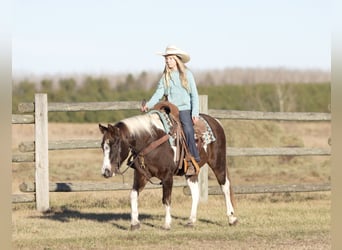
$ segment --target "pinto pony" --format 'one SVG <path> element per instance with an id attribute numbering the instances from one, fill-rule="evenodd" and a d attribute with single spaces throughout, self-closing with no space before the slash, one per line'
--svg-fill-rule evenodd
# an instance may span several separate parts
<path id="1" fill-rule="evenodd" d="M 168 135 L 159 116 L 154 113 L 147 113 L 122 120 L 114 125 L 103 126 L 99 123 L 99 128 L 103 136 L 101 146 L 104 154 L 102 169 L 102 175 L 107 178 L 120 173 L 120 166 L 125 160 L 135 156 L 135 159 L 130 161 L 130 166 L 134 168 L 134 180 L 132 189 L 130 194 L 131 204 L 131 230 L 138 229 L 140 226 L 138 208 L 138 195 L 144 188 L 150 178 L 155 177 L 161 180 L 162 190 L 162 202 L 165 207 L 165 220 L 164 229 L 171 229 L 171 197 L 174 175 L 185 175 L 187 183 L 191 191 L 192 201 L 192 206 L 190 216 L 187 225 L 193 226 L 196 221 L 199 198 L 199 187 L 197 175 L 186 176 L 183 169 L 179 170 L 175 161 L 175 149 L 167 139 Z M 205 144 L 199 149 L 201 160 L 198 165 L 203 166 L 206 162 L 213 171 L 222 190 L 225 198 L 226 210 L 229 225 L 235 225 L 237 222 L 237 218 L 234 214 L 233 199 L 233 194 L 226 164 L 226 141 L 223 128 L 217 120 L 205 114 L 200 114 L 210 127 L 216 139 L 216 140 L 208 144 Z M 147 152 L 143 151 L 150 145 L 158 143 L 152 150 Z M 145 152 L 141 158 L 141 152 Z"/>

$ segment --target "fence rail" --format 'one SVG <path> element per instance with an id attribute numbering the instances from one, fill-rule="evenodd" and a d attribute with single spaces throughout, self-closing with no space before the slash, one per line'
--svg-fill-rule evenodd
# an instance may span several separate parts
<path id="1" fill-rule="evenodd" d="M 12 114 L 12 124 L 34 124 L 35 120 L 34 121 L 34 116 L 32 115 L 22 115 Z"/>
<path id="2" fill-rule="evenodd" d="M 255 120 L 300 121 L 331 121 L 331 113 L 301 112 L 269 112 L 247 111 L 226 110 L 214 109 L 208 109 L 208 114 L 218 119 L 228 119 L 251 120 Z M 48 112 L 66 112 L 89 111 L 99 111 L 122 110 L 126 110 L 139 109 L 140 105 L 140 102 L 134 101 L 121 101 L 117 102 L 94 102 L 72 103 L 48 103 Z M 18 107 L 18 111 L 22 113 L 35 112 L 34 103 L 20 103 Z M 13 122 L 13 115 L 12 120 Z"/>
<path id="3" fill-rule="evenodd" d="M 331 187 L 330 183 L 320 183 L 312 184 L 299 184 L 265 185 L 236 186 L 233 186 L 233 190 L 235 194 L 243 194 L 266 193 L 295 192 L 303 192 L 326 191 L 330 191 Z M 73 192 L 96 191 L 108 191 L 129 190 L 131 189 L 131 185 L 123 183 L 113 183 L 107 182 L 103 183 L 97 182 L 70 182 L 66 183 L 60 182 L 50 182 L 49 187 L 49 192 Z M 36 191 L 34 182 L 25 182 L 20 185 L 20 192 L 34 192 Z M 208 186 L 208 193 L 211 195 L 218 195 L 223 194 L 221 188 L 218 186 Z M 183 193 L 187 195 L 191 195 L 190 190 L 187 186 L 186 182 L 174 182 L 173 185 L 175 187 L 183 187 Z M 149 189 L 153 189 L 160 188 L 160 186 L 148 183 L 145 188 Z"/>
<path id="4" fill-rule="evenodd" d="M 280 184 L 274 185 L 261 185 L 239 186 L 234 186 L 232 187 L 235 194 L 249 194 L 272 193 L 295 192 L 307 192 L 326 191 L 330 191 L 331 187 L 330 183 L 318 183 L 314 184 L 286 184 L 278 185 Z M 208 186 L 208 193 L 211 195 L 219 195 L 223 194 L 221 188 L 218 186 Z M 190 196 L 190 189 L 184 186 L 183 193 Z"/>
<path id="5" fill-rule="evenodd" d="M 130 184 L 123 183 L 103 182 L 49 182 L 49 192 L 73 192 L 96 191 L 105 191 L 126 190 L 130 190 L 133 186 Z M 35 192 L 36 190 L 35 183 L 31 182 L 26 182 L 21 184 L 19 188 L 21 192 Z M 144 188 L 151 189 L 160 188 L 160 185 L 154 185 L 148 182 Z M 187 185 L 185 181 L 183 182 L 174 182 L 173 185 L 175 187 L 184 187 Z"/>
<path id="6" fill-rule="evenodd" d="M 218 119 L 229 119 L 252 120 L 265 120 L 288 121 L 331 121 L 331 113 L 323 113 L 301 112 L 267 112 L 247 111 L 221 110 L 209 109 L 208 112 L 210 115 Z"/>
<path id="7" fill-rule="evenodd" d="M 101 111 L 120 110 L 124 110 L 139 109 L 141 102 L 133 101 L 119 101 L 115 102 L 94 102 L 72 103 L 48 103 L 48 111 L 51 112 L 82 111 Z M 20 103 L 18 106 L 18 111 L 21 113 L 27 113 L 35 111 L 35 103 Z"/>
<path id="8" fill-rule="evenodd" d="M 116 190 L 129 189 L 132 187 L 124 184 L 106 183 L 53 183 L 48 181 L 48 150 L 90 149 L 100 147 L 100 142 L 96 140 L 72 140 L 48 141 L 47 128 L 48 124 L 47 117 L 48 112 L 71 112 L 84 111 L 123 110 L 138 109 L 141 103 L 135 101 L 111 102 L 62 103 L 44 103 L 44 99 L 47 98 L 46 94 L 36 94 L 34 103 L 21 103 L 18 107 L 19 112 L 24 113 L 34 113 L 33 115 L 29 114 L 12 114 L 12 124 L 35 124 L 35 142 L 22 142 L 19 146 L 19 150 L 22 154 L 12 154 L 12 162 L 35 162 L 36 168 L 36 181 L 31 183 L 24 183 L 20 186 L 20 190 L 26 194 L 16 195 L 12 195 L 12 203 L 36 201 L 38 211 L 46 211 L 49 206 L 49 192 L 93 191 L 106 190 Z M 261 120 L 292 121 L 331 121 L 331 113 L 310 113 L 296 112 L 292 113 L 243 111 L 208 109 L 207 96 L 200 96 L 200 109 L 202 113 L 206 113 L 218 119 Z M 302 156 L 309 155 L 331 155 L 330 149 L 292 147 L 272 148 L 239 148 L 227 147 L 227 157 L 242 156 L 269 156 L 292 155 Z M 330 190 L 330 183 L 324 183 L 322 184 L 291 184 L 287 185 L 240 186 L 232 187 L 236 194 L 275 192 L 295 192 L 326 191 Z M 208 194 L 220 194 L 220 187 L 208 187 L 207 182 L 207 167 L 201 169 L 201 173 L 200 182 L 202 179 L 201 187 L 205 187 L 204 196 Z M 175 183 L 175 186 L 185 186 L 185 183 Z M 156 188 L 160 186 L 148 185 L 147 188 Z M 188 193 L 187 188 L 184 188 L 184 194 Z M 25 192 L 34 192 L 34 194 L 28 194 Z"/>
<path id="9" fill-rule="evenodd" d="M 328 149 L 313 148 L 291 147 L 269 148 L 243 148 L 227 147 L 226 152 L 228 156 L 269 156 L 294 155 L 298 156 L 313 155 L 330 155 L 332 150 Z M 48 150 L 62 150 L 85 149 L 91 149 L 100 148 L 101 142 L 98 140 L 62 140 L 58 141 L 50 141 L 48 145 Z M 19 150 L 24 153 L 25 152 L 35 152 L 35 146 L 34 142 L 22 142 L 19 146 Z"/>

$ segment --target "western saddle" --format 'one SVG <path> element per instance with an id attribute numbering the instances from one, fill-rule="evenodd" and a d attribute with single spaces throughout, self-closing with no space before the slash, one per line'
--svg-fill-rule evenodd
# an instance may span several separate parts
<path id="1" fill-rule="evenodd" d="M 186 140 L 179 117 L 179 111 L 177 107 L 173 104 L 168 101 L 161 101 L 152 108 L 161 112 L 165 112 L 169 117 L 172 124 L 172 128 L 170 132 L 170 136 L 174 138 L 176 150 L 176 159 L 175 161 L 178 167 L 177 172 L 184 167 L 184 173 L 186 173 L 191 163 L 194 167 L 196 176 L 199 172 L 200 168 L 197 162 L 194 158 L 189 151 Z M 206 128 L 204 122 L 200 119 L 194 126 L 195 134 L 195 140 L 199 153 L 203 145 L 202 135 Z"/>

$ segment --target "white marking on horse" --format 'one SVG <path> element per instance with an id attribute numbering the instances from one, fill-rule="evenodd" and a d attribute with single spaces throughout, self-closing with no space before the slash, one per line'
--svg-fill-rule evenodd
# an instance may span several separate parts
<path id="1" fill-rule="evenodd" d="M 107 168 L 110 172 L 111 171 L 110 154 L 110 147 L 109 142 L 107 139 L 104 143 L 103 148 L 103 153 L 104 155 L 102 169 L 102 175 L 106 174 L 105 173 L 105 171 Z"/>
<path id="2" fill-rule="evenodd" d="M 222 193 L 223 191 L 225 199 L 226 205 L 226 207 L 229 224 L 232 225 L 236 223 L 237 221 L 237 217 L 235 217 L 234 212 L 234 210 L 232 202 L 230 196 L 230 182 L 226 176 L 226 181 L 224 185 L 221 185 Z"/>
<path id="3" fill-rule="evenodd" d="M 131 202 L 131 225 L 138 225 L 140 223 L 138 219 L 138 192 L 132 188 L 130 196 Z"/>
<path id="4" fill-rule="evenodd" d="M 192 198 L 192 202 L 191 213 L 189 219 L 189 220 L 191 223 L 195 223 L 196 221 L 197 215 L 197 211 L 199 200 L 199 186 L 198 181 L 193 182 L 189 180 L 191 179 L 189 177 L 187 180 L 187 183 L 190 189 Z"/>
<path id="5" fill-rule="evenodd" d="M 165 205 L 165 223 L 164 228 L 166 229 L 170 229 L 171 227 L 171 223 L 172 219 L 171 214 L 171 209 L 170 205 Z"/>
<path id="6" fill-rule="evenodd" d="M 174 157 L 173 158 L 175 163 L 176 163 L 177 157 L 177 147 L 175 146 L 171 146 L 172 149 L 174 154 L 173 153 Z"/>

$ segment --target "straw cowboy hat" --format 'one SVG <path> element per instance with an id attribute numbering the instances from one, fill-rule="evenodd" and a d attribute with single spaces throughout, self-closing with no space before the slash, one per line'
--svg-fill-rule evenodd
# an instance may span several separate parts
<path id="1" fill-rule="evenodd" d="M 179 57 L 183 63 L 186 63 L 190 61 L 190 56 L 184 51 L 180 49 L 173 45 L 170 45 L 166 47 L 165 52 L 162 52 L 156 53 L 163 56 L 171 55 L 175 55 Z"/>

